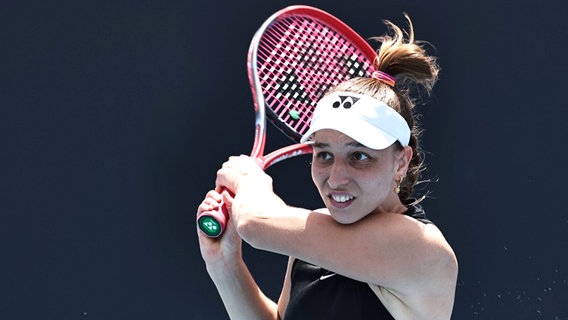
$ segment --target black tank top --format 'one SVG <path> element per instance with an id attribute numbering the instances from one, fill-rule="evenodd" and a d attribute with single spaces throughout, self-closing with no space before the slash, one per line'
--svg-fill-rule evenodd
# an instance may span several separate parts
<path id="1" fill-rule="evenodd" d="M 321 320 L 394 319 L 387 310 L 367 283 L 354 280 L 300 260 L 296 259 L 293 264 L 291 274 L 291 286 L 290 299 L 285 313 L 284 320 Z M 431 223 L 426 217 L 421 205 L 413 205 L 408 207 L 406 214 L 424 223 Z"/>

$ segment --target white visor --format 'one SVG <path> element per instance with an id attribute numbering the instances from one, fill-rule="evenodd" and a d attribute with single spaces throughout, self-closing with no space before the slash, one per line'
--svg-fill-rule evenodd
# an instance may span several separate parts
<path id="1" fill-rule="evenodd" d="M 398 140 L 402 146 L 407 146 L 410 138 L 410 130 L 408 125 L 404 118 L 396 111 L 381 101 L 367 95 L 363 95 L 349 92 L 335 92 L 326 96 L 319 101 L 315 109 L 312 119 L 310 128 L 301 139 L 301 143 L 309 140 L 314 133 L 322 129 L 333 129 L 341 132 L 367 147 L 372 149 L 379 150 L 385 149 Z"/>

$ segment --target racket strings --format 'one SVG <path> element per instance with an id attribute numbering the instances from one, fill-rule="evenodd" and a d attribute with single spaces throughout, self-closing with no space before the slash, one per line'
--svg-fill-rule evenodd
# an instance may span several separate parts
<path id="1" fill-rule="evenodd" d="M 342 35 L 320 21 L 304 16 L 291 16 L 277 20 L 267 28 L 261 39 L 258 47 L 257 70 L 266 104 L 278 118 L 299 136 L 309 130 L 310 120 L 318 100 L 332 87 L 344 81 L 354 77 L 364 77 L 369 75 L 372 68 L 372 61 L 368 60 L 358 48 Z"/>

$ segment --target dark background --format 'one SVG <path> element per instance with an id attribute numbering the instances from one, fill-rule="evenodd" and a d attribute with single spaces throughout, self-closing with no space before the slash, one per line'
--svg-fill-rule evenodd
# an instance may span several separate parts
<path id="1" fill-rule="evenodd" d="M 272 12 L 297 2 L 256 0 L 224 1 L 1 1 L 0 5 L 0 319 L 226 319 L 225 311 L 200 257 L 194 223 L 196 207 L 213 183 L 216 170 L 229 155 L 249 152 L 252 141 L 252 101 L 246 73 L 246 54 L 252 34 Z M 429 177 L 439 180 L 425 188 L 433 193 L 424 203 L 431 218 L 440 226 L 459 258 L 460 272 L 453 319 L 568 319 L 567 218 L 565 204 L 567 115 L 566 89 L 567 7 L 566 1 L 418 1 L 305 1 L 339 17 L 366 38 L 384 33 L 383 18 L 404 25 L 403 11 L 411 15 L 418 39 L 428 40 L 436 47 L 443 73 L 430 102 L 421 108 Z M 286 161 L 268 170 L 275 179 L 277 191 L 291 204 L 314 207 L 320 204 L 310 180 L 307 158 Z M 270 297 L 278 297 L 286 259 L 246 247 L 246 258 L 260 285 Z M 269 148 L 289 143 L 276 129 L 269 132 Z"/>

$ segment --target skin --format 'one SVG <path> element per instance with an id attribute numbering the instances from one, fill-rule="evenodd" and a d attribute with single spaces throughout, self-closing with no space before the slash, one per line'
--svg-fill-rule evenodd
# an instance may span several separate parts
<path id="1" fill-rule="evenodd" d="M 406 209 L 394 191 L 398 179 L 405 174 L 413 152 L 408 146 L 400 150 L 392 146 L 383 150 L 368 149 L 342 133 L 332 130 L 320 130 L 314 134 L 314 151 L 312 167 L 312 178 L 327 208 L 315 211 L 289 206 L 273 192 L 271 179 L 247 156 L 231 157 L 217 173 L 216 190 L 210 191 L 198 209 L 198 213 L 215 209 L 222 200 L 229 210 L 230 220 L 225 234 L 219 239 L 210 239 L 199 233 L 200 248 L 210 276 L 215 284 L 232 319 L 276 319 L 284 314 L 289 299 L 290 285 L 290 268 L 294 258 L 290 258 L 281 294 L 277 303 L 267 298 L 258 287 L 242 259 L 241 241 L 244 240 L 256 248 L 295 257 L 362 282 L 366 282 L 396 319 L 449 319 L 452 311 L 457 272 L 457 264 L 454 253 L 439 230 L 433 224 L 426 225 L 402 214 Z M 220 193 L 221 187 L 231 191 Z"/>
<path id="2" fill-rule="evenodd" d="M 312 166 L 312 178 L 333 219 L 342 224 L 350 224 L 358 221 L 368 215 L 384 212 L 403 213 L 406 209 L 394 191 L 396 181 L 405 176 L 407 167 L 412 155 L 411 147 L 407 147 L 400 151 L 394 151 L 394 145 L 387 149 L 381 150 L 375 150 L 367 148 L 345 135 L 333 130 L 322 130 L 316 133 L 316 142 L 313 148 L 315 154 Z M 344 200 L 340 197 L 351 199 L 344 202 L 333 199 Z"/>

